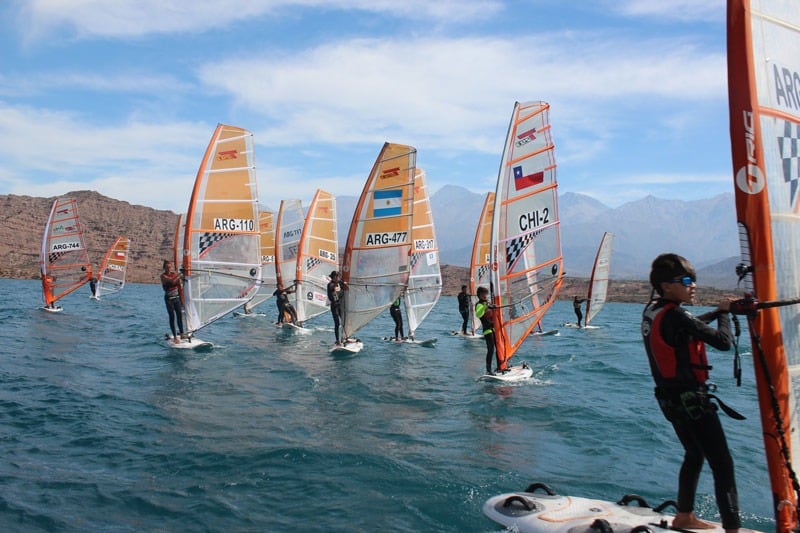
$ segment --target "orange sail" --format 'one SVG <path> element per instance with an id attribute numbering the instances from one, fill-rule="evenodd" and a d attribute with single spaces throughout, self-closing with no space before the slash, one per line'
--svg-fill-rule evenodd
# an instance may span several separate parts
<path id="1" fill-rule="evenodd" d="M 83 229 L 78 212 L 76 200 L 71 198 L 59 198 L 54 201 L 44 231 L 40 259 L 44 304 L 48 307 L 53 307 L 56 301 L 77 289 L 91 279 L 92 272 L 84 237 Z"/>
<path id="2" fill-rule="evenodd" d="M 488 290 L 490 283 L 490 249 L 492 224 L 494 209 L 495 191 L 487 193 L 478 223 L 472 250 L 470 269 L 470 278 L 468 291 L 471 296 L 476 296 L 478 287 L 485 286 Z M 476 334 L 480 325 L 480 321 L 475 314 L 475 306 L 470 304 L 471 312 L 471 334 Z"/>
<path id="3" fill-rule="evenodd" d="M 508 131 L 496 189 L 490 254 L 492 302 L 500 312 L 495 312 L 494 330 L 497 353 L 503 369 L 555 300 L 562 282 L 562 258 L 557 200 L 556 164 L 549 120 L 549 105 L 543 102 L 515 103 Z"/>
<path id="4" fill-rule="evenodd" d="M 95 286 L 94 297 L 98 298 L 120 292 L 125 284 L 126 274 L 130 251 L 130 238 L 119 236 L 109 248 L 106 253 L 100 266 L 99 273 L 99 277 Z"/>
<path id="5" fill-rule="evenodd" d="M 800 11 L 797 2 L 728 0 L 728 79 L 733 177 L 742 259 L 738 272 L 746 290 L 762 301 L 796 299 L 799 291 L 800 267 L 797 254 L 800 247 L 800 170 L 797 164 L 797 146 L 800 128 L 800 103 L 797 98 L 797 81 L 800 77 Z M 796 480 L 800 459 L 800 432 L 797 427 L 800 402 L 800 340 L 797 327 L 800 308 L 796 305 L 761 309 L 750 321 L 756 381 L 767 462 L 771 483 L 777 532 L 792 531 L 798 527 Z"/>

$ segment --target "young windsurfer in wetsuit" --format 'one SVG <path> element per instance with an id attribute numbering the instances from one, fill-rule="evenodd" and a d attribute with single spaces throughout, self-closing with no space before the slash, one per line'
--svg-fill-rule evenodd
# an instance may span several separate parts
<path id="1" fill-rule="evenodd" d="M 695 270 L 686 259 L 675 254 L 661 254 L 653 261 L 649 280 L 658 298 L 650 301 L 644 309 L 641 327 L 644 343 L 656 385 L 655 394 L 663 414 L 671 423 L 685 451 L 684 459 L 680 470 L 677 506 L 677 512 L 671 527 L 687 529 L 706 529 L 712 526 L 696 517 L 693 510 L 697 484 L 704 460 L 708 461 L 713 473 L 716 499 L 723 526 L 728 533 L 738 531 L 740 520 L 733 462 L 717 412 L 717 405 L 712 403 L 707 382 L 711 367 L 707 364 L 705 343 L 721 351 L 729 350 L 732 343 L 729 320 L 730 300 L 722 300 L 714 311 L 695 317 L 680 306 L 685 303 L 691 305 L 695 296 Z M 707 325 L 716 318 L 717 329 Z M 728 407 L 720 403 L 728 413 Z"/>
<path id="2" fill-rule="evenodd" d="M 399 341 L 405 339 L 403 332 L 403 321 L 402 314 L 400 306 L 401 302 L 401 297 L 398 297 L 392 304 L 390 307 L 390 314 L 393 320 L 395 325 L 394 332 L 394 340 Z"/>
<path id="3" fill-rule="evenodd" d="M 580 305 L 587 300 L 586 299 L 582 299 L 575 295 L 573 301 L 573 309 L 575 314 L 577 318 L 577 324 L 580 329 L 582 327 L 581 322 L 583 318 L 582 310 Z"/>
<path id="4" fill-rule="evenodd" d="M 347 288 L 344 282 L 340 280 L 338 271 L 333 270 L 330 274 L 330 280 L 327 286 L 327 297 L 330 304 L 330 310 L 334 320 L 335 340 L 336 345 L 340 345 L 340 321 L 342 314 L 341 303 L 343 296 L 343 291 Z"/>
<path id="5" fill-rule="evenodd" d="M 476 315 L 480 320 L 487 349 L 486 358 L 486 374 L 492 375 L 492 360 L 495 353 L 495 336 L 493 332 L 494 307 L 488 303 L 489 291 L 486 287 L 478 287 L 477 292 L 478 301 L 475 306 L 475 311 Z M 497 357 L 497 368 L 496 373 L 504 372 L 503 363 Z"/>
<path id="6" fill-rule="evenodd" d="M 55 277 L 49 274 L 45 274 L 42 279 L 43 291 L 45 302 L 45 308 L 55 308 L 53 290 L 55 282 Z"/>
<path id="7" fill-rule="evenodd" d="M 163 271 L 160 277 L 162 286 L 165 292 L 164 298 L 169 317 L 170 329 L 172 333 L 172 339 L 174 343 L 179 343 L 178 330 L 180 333 L 180 338 L 186 338 L 184 331 L 182 316 L 183 309 L 180 297 L 180 288 L 184 278 L 182 274 L 172 270 L 172 263 L 166 259 L 163 263 Z M 177 320 L 178 331 L 176 331 L 176 322 Z"/>
<path id="8" fill-rule="evenodd" d="M 285 317 L 288 312 L 291 324 L 297 324 L 297 316 L 296 311 L 292 304 L 289 301 L 288 294 L 295 293 L 294 284 L 288 288 L 284 289 L 282 284 L 280 282 L 273 294 L 276 298 L 276 303 L 278 310 L 278 317 L 277 324 L 281 324 L 285 322 Z"/>
<path id="9" fill-rule="evenodd" d="M 462 326 L 461 328 L 462 334 L 467 335 L 467 327 L 470 308 L 470 297 L 467 291 L 467 286 L 462 284 L 461 290 L 458 294 L 458 306 L 459 312 L 462 318 Z"/>

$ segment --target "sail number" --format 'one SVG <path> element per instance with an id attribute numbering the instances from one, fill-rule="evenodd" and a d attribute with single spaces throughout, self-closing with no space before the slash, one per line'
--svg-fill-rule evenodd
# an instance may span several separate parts
<path id="1" fill-rule="evenodd" d="M 262 254 L 261 259 L 262 264 L 269 263 L 274 263 L 275 261 L 275 256 L 273 255 L 263 255 Z"/>
<path id="2" fill-rule="evenodd" d="M 319 257 L 330 261 L 335 262 L 337 261 L 336 254 L 336 253 L 323 249 L 319 249 Z"/>
<path id="3" fill-rule="evenodd" d="M 550 222 L 549 217 L 550 212 L 549 208 L 545 207 L 540 210 L 538 209 L 523 214 L 519 216 L 519 229 L 522 231 L 527 231 L 529 230 Z"/>
<path id="4" fill-rule="evenodd" d="M 250 232 L 255 230 L 255 224 L 254 220 L 250 219 L 217 218 L 216 218 L 214 220 L 214 230 L 219 231 L 248 231 Z"/>
<path id="5" fill-rule="evenodd" d="M 59 251 L 78 250 L 82 248 L 80 242 L 65 242 L 63 243 L 52 243 L 50 251 Z"/>
<path id="6" fill-rule="evenodd" d="M 407 242 L 407 236 L 408 232 L 385 232 L 383 233 L 370 233 L 366 235 L 365 244 L 367 246 L 385 245 L 394 244 L 399 244 Z"/>
<path id="7" fill-rule="evenodd" d="M 414 249 L 419 250 L 435 250 L 435 244 L 434 239 L 414 239 Z"/>

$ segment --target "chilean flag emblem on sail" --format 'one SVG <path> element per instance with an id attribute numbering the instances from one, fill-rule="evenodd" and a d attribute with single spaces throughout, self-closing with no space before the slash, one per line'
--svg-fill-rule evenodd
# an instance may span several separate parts
<path id="1" fill-rule="evenodd" d="M 373 192 L 373 216 L 377 217 L 398 216 L 402 214 L 402 190 L 377 190 Z"/>
<path id="2" fill-rule="evenodd" d="M 544 171 L 536 172 L 531 174 L 525 175 L 521 165 L 513 167 L 513 171 L 515 188 L 518 191 L 522 189 L 543 183 L 544 179 Z"/>

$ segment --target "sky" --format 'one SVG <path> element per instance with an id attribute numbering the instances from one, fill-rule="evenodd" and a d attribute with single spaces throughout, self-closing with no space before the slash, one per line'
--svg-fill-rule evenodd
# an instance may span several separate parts
<path id="1" fill-rule="evenodd" d="M 586 194 L 612 207 L 650 195 L 665 199 L 696 200 L 732 191 L 727 105 L 724 0 L 53 0 L 0 0 L 0 194 L 52 197 L 78 190 L 93 190 L 113 198 L 178 213 L 186 210 L 197 170 L 215 126 L 223 122 L 253 131 L 260 204 L 276 208 L 285 197 L 309 201 L 318 187 L 339 195 L 358 196 L 384 141 L 408 144 L 417 148 L 417 164 L 426 171 L 432 193 L 451 183 L 481 194 L 494 189 L 510 116 L 516 101 L 548 101 L 560 191 Z"/>

